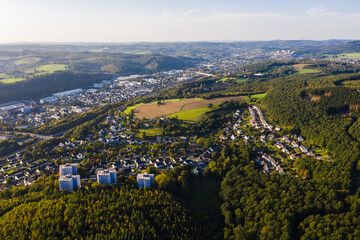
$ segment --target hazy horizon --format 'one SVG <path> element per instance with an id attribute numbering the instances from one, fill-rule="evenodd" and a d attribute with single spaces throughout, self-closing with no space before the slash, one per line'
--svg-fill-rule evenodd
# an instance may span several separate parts
<path id="1" fill-rule="evenodd" d="M 206 1 L 198 0 L 176 2 L 159 0 L 149 1 L 142 0 L 132 1 L 99 0 L 57 1 L 34 0 L 30 2 L 25 0 L 3 0 L 0 4 L 0 28 L 1 34 L 0 43 L 112 43 L 165 42 L 221 42 L 287 40 L 319 40 L 342 39 L 360 39 L 360 2 L 353 0 L 344 0 L 340 7 L 338 1 L 306 0 L 299 2 L 292 2 L 281 0 L 272 1 L 258 0 L 249 2 L 230 0 L 225 0 L 220 3 L 213 0 Z"/>

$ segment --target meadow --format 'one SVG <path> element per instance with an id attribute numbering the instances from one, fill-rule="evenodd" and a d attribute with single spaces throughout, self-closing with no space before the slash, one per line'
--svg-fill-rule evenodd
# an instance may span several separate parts
<path id="1" fill-rule="evenodd" d="M 177 99 L 167 100 L 159 104 L 155 102 L 143 104 L 138 104 L 134 106 L 128 107 L 125 111 L 126 114 L 129 114 L 133 109 L 135 117 L 140 118 L 152 118 L 166 116 L 174 117 L 176 116 L 180 119 L 190 121 L 199 121 L 204 113 L 208 112 L 217 108 L 217 105 L 221 103 L 221 102 L 233 100 L 235 101 L 240 100 L 246 100 L 246 98 L 242 96 L 237 96 L 233 97 L 228 97 L 209 99 L 192 98 L 190 99 Z M 214 105 L 209 109 L 209 104 Z"/>
<path id="2" fill-rule="evenodd" d="M 307 66 L 310 64 L 297 64 L 293 65 L 293 67 L 294 71 L 295 69 L 295 74 L 301 74 L 316 73 L 320 72 L 319 70 L 313 69 L 305 69 L 303 68 Z"/>
<path id="3" fill-rule="evenodd" d="M 344 53 L 333 55 L 335 54 L 325 54 L 324 57 L 327 58 L 336 58 L 353 59 L 360 59 L 360 53 L 356 52 L 354 53 Z"/>
<path id="4" fill-rule="evenodd" d="M 6 79 L 0 79 L 0 83 L 7 84 L 15 83 L 16 82 L 24 81 L 27 79 L 21 78 L 8 78 Z"/>

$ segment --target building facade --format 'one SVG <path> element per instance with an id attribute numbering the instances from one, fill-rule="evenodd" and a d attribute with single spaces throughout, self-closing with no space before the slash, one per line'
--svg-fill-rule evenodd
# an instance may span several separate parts
<path id="1" fill-rule="evenodd" d="M 80 176 L 78 175 L 64 175 L 59 177 L 59 186 L 60 190 L 65 190 L 72 191 L 81 188 Z"/>
<path id="2" fill-rule="evenodd" d="M 99 170 L 97 173 L 97 180 L 99 184 L 116 184 L 117 182 L 117 174 L 116 170 L 112 169 L 108 169 L 104 170 Z"/>
<path id="3" fill-rule="evenodd" d="M 141 187 L 147 187 L 149 188 L 153 186 L 154 182 L 154 174 L 149 174 L 145 173 L 143 174 L 138 174 L 137 177 L 137 181 L 139 189 Z"/>
<path id="4" fill-rule="evenodd" d="M 61 164 L 59 168 L 60 176 L 71 175 L 76 175 L 78 174 L 77 169 L 77 164 L 73 163 L 75 164 L 66 163 L 68 164 L 62 165 Z"/>

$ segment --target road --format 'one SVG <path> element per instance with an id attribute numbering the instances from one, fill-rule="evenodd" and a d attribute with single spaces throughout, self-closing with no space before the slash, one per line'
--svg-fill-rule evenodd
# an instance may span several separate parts
<path id="1" fill-rule="evenodd" d="M 50 136 L 37 134 L 31 133 L 22 132 L 10 131 L 0 131 L 0 134 L 5 134 L 12 135 L 16 134 L 27 135 L 31 135 L 29 136 L 38 138 L 38 141 L 14 152 L 3 157 L 0 157 L 0 162 L 10 157 L 12 157 L 16 155 L 18 153 L 24 152 L 26 148 L 34 145 L 42 141 L 48 140 L 53 138 L 56 137 L 60 137 L 66 132 L 70 130 L 70 129 L 64 131 Z"/>
<path id="2" fill-rule="evenodd" d="M 31 135 L 29 136 L 34 137 L 44 140 L 48 140 L 54 137 L 52 136 L 43 135 L 31 133 L 22 132 L 12 131 L 0 131 L 0 134 L 5 134 L 12 135 L 16 134 L 25 135 Z"/>

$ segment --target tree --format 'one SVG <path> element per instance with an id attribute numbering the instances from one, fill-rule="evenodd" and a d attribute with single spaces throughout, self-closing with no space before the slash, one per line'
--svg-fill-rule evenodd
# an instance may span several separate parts
<path id="1" fill-rule="evenodd" d="M 208 108 L 212 108 L 213 106 L 213 104 L 211 102 L 208 106 Z"/>
<path id="2" fill-rule="evenodd" d="M 141 133 L 140 131 L 139 137 L 144 140 L 145 138 L 146 140 L 146 132 L 142 131 Z"/>

